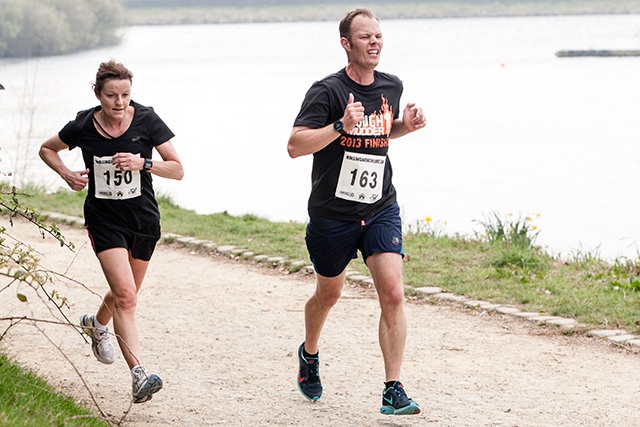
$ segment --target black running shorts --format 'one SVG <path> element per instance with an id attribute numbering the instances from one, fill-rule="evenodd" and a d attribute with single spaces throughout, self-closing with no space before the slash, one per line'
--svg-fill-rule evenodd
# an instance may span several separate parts
<path id="1" fill-rule="evenodd" d="M 136 232 L 120 227 L 100 225 L 94 226 L 89 225 L 85 226 L 87 230 L 92 246 L 96 254 L 102 251 L 118 247 L 124 248 L 130 251 L 132 258 L 149 261 L 161 236 L 159 222 L 148 226 Z"/>

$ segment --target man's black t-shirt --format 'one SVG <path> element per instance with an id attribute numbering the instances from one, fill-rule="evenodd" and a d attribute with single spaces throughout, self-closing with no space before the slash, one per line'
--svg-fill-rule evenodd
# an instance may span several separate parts
<path id="1" fill-rule="evenodd" d="M 361 102 L 365 110 L 365 119 L 346 135 L 337 134 L 337 139 L 313 155 L 312 188 L 308 204 L 309 215 L 342 220 L 357 220 L 369 218 L 396 202 L 396 192 L 392 182 L 392 168 L 387 155 L 390 134 L 393 120 L 399 117 L 400 98 L 403 90 L 402 82 L 396 76 L 374 71 L 374 83 L 364 87 L 347 76 L 347 71 L 343 69 L 314 83 L 307 93 L 293 126 L 304 126 L 315 129 L 324 127 L 342 118 L 351 92 L 355 102 Z"/>
<path id="2" fill-rule="evenodd" d="M 146 171 L 121 171 L 111 166 L 111 157 L 119 152 L 139 154 L 143 158 L 152 158 L 152 148 L 173 139 L 174 134 L 154 111 L 152 107 L 147 107 L 131 101 L 135 111 L 131 125 L 124 134 L 116 138 L 110 139 L 102 136 L 96 129 L 92 119 L 94 112 L 100 110 L 100 106 L 77 113 L 76 119 L 69 122 L 59 133 L 60 139 L 71 148 L 80 147 L 85 165 L 90 170 L 89 177 L 88 194 L 85 200 L 84 209 L 85 225 L 103 225 L 121 227 L 135 231 L 160 220 L 160 215 L 152 184 L 152 175 Z"/>

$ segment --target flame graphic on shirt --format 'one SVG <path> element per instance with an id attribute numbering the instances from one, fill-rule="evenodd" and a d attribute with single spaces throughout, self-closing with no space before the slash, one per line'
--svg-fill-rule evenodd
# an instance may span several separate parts
<path id="1" fill-rule="evenodd" d="M 389 104 L 388 100 L 381 94 L 382 103 L 379 111 L 375 111 L 358 123 L 350 134 L 354 135 L 373 136 L 390 136 L 393 120 L 393 108 Z"/>

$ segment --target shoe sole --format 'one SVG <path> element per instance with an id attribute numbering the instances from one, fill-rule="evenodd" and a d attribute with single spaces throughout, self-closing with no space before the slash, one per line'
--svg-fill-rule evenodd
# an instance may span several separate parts
<path id="1" fill-rule="evenodd" d="M 151 374 L 147 381 L 144 385 L 133 398 L 133 403 L 137 404 L 146 402 L 152 399 L 153 395 L 162 389 L 163 384 L 161 379 L 155 374 Z"/>
<path id="2" fill-rule="evenodd" d="M 311 397 L 305 394 L 303 391 L 299 382 L 297 382 L 298 388 L 298 389 L 303 396 L 304 397 L 308 400 L 313 402 L 317 401 L 322 397 L 320 396 L 315 396 Z"/>
<path id="3" fill-rule="evenodd" d="M 420 409 L 418 405 L 414 402 L 413 402 L 408 405 L 404 407 L 397 409 L 392 406 L 387 405 L 380 407 L 380 413 L 387 415 L 412 415 L 420 413 Z"/>

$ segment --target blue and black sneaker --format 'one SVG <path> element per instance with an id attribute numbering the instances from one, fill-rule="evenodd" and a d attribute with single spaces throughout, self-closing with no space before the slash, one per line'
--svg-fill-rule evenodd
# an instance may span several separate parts
<path id="1" fill-rule="evenodd" d="M 319 356 L 309 357 L 304 355 L 304 342 L 300 344 L 298 349 L 299 369 L 297 380 L 298 387 L 303 396 L 309 400 L 316 401 L 322 396 L 322 387 L 319 375 Z"/>
<path id="2" fill-rule="evenodd" d="M 395 381 L 383 390 L 382 399 L 382 406 L 380 409 L 381 414 L 394 415 L 405 415 L 420 414 L 420 409 L 418 404 L 408 397 L 401 382 Z"/>

